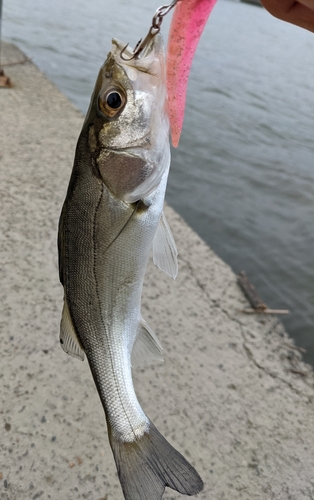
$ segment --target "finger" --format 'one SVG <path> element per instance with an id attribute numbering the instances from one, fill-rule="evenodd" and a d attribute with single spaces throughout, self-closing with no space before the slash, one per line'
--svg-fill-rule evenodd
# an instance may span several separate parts
<path id="1" fill-rule="evenodd" d="M 305 0 L 301 2 L 297 2 L 293 0 L 261 0 L 265 8 L 274 16 L 280 19 L 293 24 L 297 25 L 310 31 L 314 32 L 314 4 L 313 0 Z"/>

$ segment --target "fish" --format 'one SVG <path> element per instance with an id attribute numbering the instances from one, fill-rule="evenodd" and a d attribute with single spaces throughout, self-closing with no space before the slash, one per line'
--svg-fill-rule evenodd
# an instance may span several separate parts
<path id="1" fill-rule="evenodd" d="M 167 55 L 167 69 L 168 111 L 169 115 L 172 141 L 174 147 L 178 147 L 183 124 L 187 87 L 190 70 L 197 46 L 208 19 L 215 5 L 217 0 L 179 0 L 175 7 L 171 22 L 168 40 Z"/>
<path id="2" fill-rule="evenodd" d="M 166 486 L 186 495 L 194 495 L 203 489 L 203 481 L 191 464 L 162 436 L 139 404 L 132 381 L 132 367 L 146 358 L 151 360 L 161 358 L 162 347 L 157 337 L 141 315 L 141 296 L 144 277 L 151 249 L 155 264 L 174 278 L 177 273 L 177 249 L 163 210 L 164 199 L 170 163 L 169 128 L 165 74 L 165 58 L 162 37 L 159 33 L 153 37 L 140 58 L 132 58 L 132 50 L 116 39 L 112 40 L 112 48 L 99 72 L 87 114 L 77 144 L 73 168 L 59 223 L 58 239 L 60 280 L 64 290 L 64 301 L 60 329 L 60 343 L 66 353 L 82 360 L 86 357 L 105 413 L 109 439 L 125 500 L 161 500 Z"/>

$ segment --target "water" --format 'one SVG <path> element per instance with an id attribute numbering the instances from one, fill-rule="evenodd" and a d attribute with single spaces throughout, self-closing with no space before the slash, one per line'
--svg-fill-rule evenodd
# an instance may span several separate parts
<path id="1" fill-rule="evenodd" d="M 244 269 L 269 307 L 290 309 L 290 315 L 282 318 L 287 330 L 299 345 L 307 349 L 306 360 L 314 364 L 314 124 L 314 34 L 276 20 L 261 8 L 228 0 L 219 0 L 202 37 L 193 65 L 188 94 L 184 128 L 179 148 L 174 152 L 166 199 L 220 256 L 237 271 Z M 59 0 L 9 0 L 3 4 L 3 34 L 5 38 L 18 44 L 62 91 L 85 113 L 98 70 L 110 47 L 110 39 L 114 36 L 134 44 L 148 29 L 152 14 L 159 4 L 152 1 L 126 0 L 107 1 Z M 163 34 L 167 33 L 169 19 L 163 23 Z"/>

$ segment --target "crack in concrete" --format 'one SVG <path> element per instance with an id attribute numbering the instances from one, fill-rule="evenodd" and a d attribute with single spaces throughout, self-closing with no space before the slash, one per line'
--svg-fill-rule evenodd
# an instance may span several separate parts
<path id="1" fill-rule="evenodd" d="M 279 380 L 289 387 L 292 391 L 301 396 L 306 396 L 306 394 L 298 389 L 290 382 L 276 374 L 272 372 L 268 369 L 257 362 L 252 351 L 248 346 L 246 337 L 244 332 L 242 323 L 236 318 L 230 316 L 229 312 L 225 310 L 222 310 L 228 317 L 231 321 L 235 321 L 240 327 L 240 332 L 243 340 L 242 344 L 244 351 L 249 359 L 258 369 L 263 371 L 263 372 L 271 377 L 271 378 Z M 267 333 L 274 331 L 276 327 L 279 323 L 278 319 L 277 322 L 269 329 Z M 284 347 L 284 344 L 281 345 Z"/>
<path id="2" fill-rule="evenodd" d="M 248 342 L 245 334 L 243 329 L 243 325 L 241 321 L 234 317 L 231 317 L 227 310 L 223 310 L 231 321 L 235 321 L 240 327 L 240 332 L 242 337 L 243 343 L 243 348 L 247 356 L 253 363 L 256 367 L 274 379 L 278 379 L 284 383 L 292 390 L 299 395 L 307 396 L 304 392 L 299 390 L 290 382 L 276 374 L 272 372 L 268 369 L 259 364 L 255 358 L 253 351 L 249 348 L 247 344 Z M 266 337 L 271 334 L 275 334 L 278 335 L 276 328 L 283 325 L 278 317 L 272 317 L 273 323 L 266 332 L 263 333 L 263 337 L 267 338 Z M 283 340 L 280 346 L 282 349 L 287 348 Z M 308 388 L 313 389 L 313 388 L 310 384 L 306 384 Z M 294 368 L 290 362 L 291 366 L 291 370 Z M 310 374 L 307 371 L 306 374 Z M 299 373 L 298 371 L 294 373 Z"/>
<path id="3" fill-rule="evenodd" d="M 248 347 L 246 338 L 241 321 L 234 317 L 230 316 L 229 311 L 222 308 L 218 301 L 211 298 L 210 297 L 206 289 L 206 285 L 200 282 L 198 278 L 195 274 L 194 270 L 190 262 L 185 260 L 181 258 L 182 262 L 189 268 L 190 274 L 193 278 L 196 284 L 202 291 L 206 296 L 209 301 L 217 307 L 218 306 L 224 314 L 226 314 L 230 321 L 234 321 L 238 324 L 240 328 L 240 332 L 242 339 L 242 344 L 243 350 L 247 357 L 254 365 L 257 369 L 261 370 L 266 374 L 272 378 L 278 380 L 282 382 L 298 395 L 305 396 L 304 392 L 297 389 L 292 383 L 285 379 L 281 377 L 277 374 L 272 372 L 268 369 L 257 362 L 251 349 Z M 280 321 L 277 319 L 267 332 L 267 334 L 274 331 L 276 327 L 280 324 Z M 228 283 L 222 295 L 224 294 L 230 285 L 230 283 Z M 284 347 L 284 344 L 281 346 Z M 310 387 L 309 385 L 306 386 Z"/>

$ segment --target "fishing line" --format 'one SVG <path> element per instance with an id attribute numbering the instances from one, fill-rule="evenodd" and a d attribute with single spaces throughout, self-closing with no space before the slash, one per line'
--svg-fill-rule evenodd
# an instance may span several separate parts
<path id="1" fill-rule="evenodd" d="M 159 7 L 156 11 L 152 19 L 152 23 L 147 34 L 144 39 L 140 39 L 136 45 L 132 53 L 131 57 L 125 57 L 124 53 L 129 45 L 128 44 L 124 47 L 120 53 L 120 57 L 125 61 L 129 61 L 133 59 L 139 59 L 141 55 L 145 54 L 146 50 L 150 45 L 151 41 L 160 31 L 163 19 L 175 6 L 180 0 L 173 0 L 170 4 Z"/>

